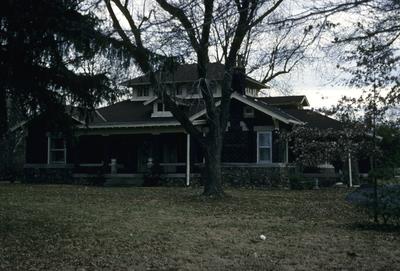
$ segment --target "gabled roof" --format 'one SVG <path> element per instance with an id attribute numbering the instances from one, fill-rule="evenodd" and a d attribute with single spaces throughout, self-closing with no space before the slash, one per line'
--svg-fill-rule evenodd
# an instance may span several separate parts
<path id="1" fill-rule="evenodd" d="M 198 75 L 197 64 L 185 64 L 177 66 L 176 70 L 166 75 L 162 80 L 165 84 L 180 83 L 184 83 L 193 82 L 198 80 Z M 206 78 L 212 80 L 218 81 L 222 81 L 224 76 L 225 68 L 223 64 L 219 63 L 209 63 L 207 66 L 207 70 L 208 72 Z M 149 79 L 147 75 L 143 75 L 121 83 L 126 86 L 136 86 L 145 85 L 149 84 Z M 260 82 L 246 75 L 246 80 L 248 84 L 258 87 L 259 89 L 268 87 Z"/>
<path id="2" fill-rule="evenodd" d="M 233 93 L 231 97 L 242 102 L 262 112 L 287 124 L 291 123 L 292 124 L 303 124 L 302 121 L 301 121 L 294 117 L 277 107 L 270 105 L 263 101 L 258 99 L 259 98 L 250 97 L 246 95 L 241 95 L 237 93 Z"/>
<path id="3" fill-rule="evenodd" d="M 161 126 L 178 126 L 181 124 L 173 117 L 152 117 L 153 109 L 153 104 L 149 103 L 143 103 L 143 101 L 137 101 L 125 100 L 96 110 L 96 114 L 101 117 L 93 119 L 86 125 L 80 128 L 127 128 Z M 204 109 L 204 104 L 201 100 L 193 101 L 190 106 L 186 106 L 183 108 L 188 116 L 194 116 Z M 195 124 L 202 124 L 202 121 L 191 118 Z"/>
<path id="4" fill-rule="evenodd" d="M 67 113 L 76 121 L 80 124 L 79 128 L 125 128 L 146 127 L 169 126 L 180 126 L 180 123 L 173 117 L 152 117 L 153 109 L 153 105 L 147 102 L 126 100 L 116 103 L 112 105 L 99 108 L 90 114 L 89 123 L 85 124 L 84 119 L 77 108 L 69 106 L 66 109 Z M 287 124 L 304 125 L 314 128 L 325 129 L 329 128 L 336 129 L 343 129 L 342 123 L 334 119 L 311 110 L 298 109 L 294 108 L 281 108 L 267 103 L 267 101 L 278 102 L 286 101 L 281 97 L 269 97 L 257 98 L 239 94 L 234 92 L 231 97 L 251 107 Z M 200 118 L 206 114 L 204 102 L 202 99 L 185 99 L 184 103 L 180 105 L 182 109 L 186 111 L 186 114 L 195 125 L 201 125 L 206 122 Z M 287 100 L 304 101 L 303 96 L 289 96 Z M 17 129 L 28 122 L 24 121 L 13 129 Z M 216 106 L 219 106 L 221 101 L 217 98 L 215 101 Z"/>
<path id="5" fill-rule="evenodd" d="M 105 121 L 103 117 L 97 112 L 97 110 L 92 111 L 88 112 L 87 110 L 83 110 L 75 106 L 67 105 L 65 108 L 65 112 L 71 116 L 72 118 L 73 119 L 81 124 L 85 124 L 85 116 L 89 116 L 88 117 L 90 121 L 100 122 Z"/>
<path id="6" fill-rule="evenodd" d="M 148 120 L 153 110 L 153 105 L 143 105 L 143 102 L 139 101 L 134 101 L 126 100 L 121 102 L 120 102 L 104 107 L 97 109 L 100 115 L 108 122 L 133 122 L 140 121 L 140 122 Z M 96 120 L 92 123 L 98 123 Z"/>
<path id="7" fill-rule="evenodd" d="M 95 128 L 118 127 L 139 127 L 180 125 L 178 124 L 174 117 L 165 117 L 157 118 L 151 117 L 153 110 L 153 105 L 147 102 L 126 100 L 115 104 L 97 109 L 96 113 L 100 116 L 89 123 L 89 127 Z M 237 100 L 287 124 L 296 124 L 301 125 L 311 120 L 305 117 L 301 113 L 302 110 L 293 111 L 281 109 L 275 106 L 271 105 L 260 99 L 236 93 L 232 93 L 232 98 Z M 206 113 L 203 99 L 190 99 L 185 101 L 185 105 L 183 108 L 191 121 L 196 121 Z M 220 99 L 215 99 L 216 105 L 217 107 L 220 103 Z M 292 111 L 297 114 L 291 114 Z M 298 118 L 297 116 L 301 116 L 303 118 Z"/>
<path id="8" fill-rule="evenodd" d="M 136 127 L 167 126 L 174 126 L 179 124 L 174 117 L 152 117 L 153 109 L 153 104 L 139 101 L 126 100 L 115 104 L 97 109 L 96 114 L 97 117 L 92 119 L 88 124 L 89 128 L 109 128 Z M 276 107 L 251 97 L 234 93 L 232 97 L 270 116 L 288 124 L 302 124 L 302 122 L 284 111 Z M 206 112 L 203 99 L 190 99 L 185 101 L 186 105 L 182 107 L 186 112 L 190 120 L 199 124 L 200 119 Z M 219 106 L 220 100 L 216 98 L 216 106 Z"/>
<path id="9" fill-rule="evenodd" d="M 335 129 L 341 129 L 343 128 L 343 124 L 339 121 L 331 118 L 320 113 L 316 112 L 312 110 L 298 109 L 282 109 L 283 111 L 300 120 L 303 122 L 309 127 L 313 128 L 326 129 L 330 128 Z"/>
<path id="10" fill-rule="evenodd" d="M 85 123 L 85 116 L 89 116 L 87 117 L 92 121 L 101 121 L 101 119 L 98 115 L 96 111 L 92 111 L 81 109 L 77 107 L 69 105 L 66 105 L 64 109 L 65 114 L 69 115 L 73 121 L 77 124 L 84 125 Z M 37 117 L 41 115 L 42 115 L 42 113 L 38 115 L 33 115 L 29 116 L 26 120 L 22 121 L 11 127 L 10 126 L 10 131 L 13 132 L 23 127 Z"/>
<path id="11" fill-rule="evenodd" d="M 257 99 L 261 100 L 271 105 L 297 105 L 308 106 L 310 105 L 305 95 L 293 95 L 291 96 L 283 96 L 263 97 L 258 97 Z"/>

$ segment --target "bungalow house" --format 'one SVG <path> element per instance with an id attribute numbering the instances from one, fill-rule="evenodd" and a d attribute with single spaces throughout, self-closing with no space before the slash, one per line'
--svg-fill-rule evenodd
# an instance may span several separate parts
<path id="1" fill-rule="evenodd" d="M 154 93 L 145 75 L 125 82 L 125 85 L 131 89 L 133 95 L 130 99 L 99 108 L 85 121 L 76 110 L 69 110 L 74 129 L 72 136 L 66 136 L 62 133 L 51 131 L 45 124 L 45 117 L 24 126 L 26 130 L 26 152 L 25 177 L 27 181 L 46 180 L 52 181 L 56 180 L 67 181 L 89 178 L 94 176 L 106 178 L 107 183 L 141 183 L 149 165 L 157 163 L 162 177 L 169 180 L 179 181 L 187 185 L 199 178 L 204 160 L 202 152 L 198 145 L 174 118 L 165 105 Z M 340 122 L 308 109 L 309 103 L 305 95 L 266 97 L 260 96 L 260 91 L 269 87 L 246 75 L 245 83 L 242 88 L 232 94 L 231 113 L 224 141 L 222 160 L 224 181 L 233 181 L 243 178 L 264 179 L 273 174 L 280 176 L 290 166 L 293 159 L 287 143 L 279 139 L 280 131 L 289 130 L 298 125 L 305 125 L 322 128 L 339 128 Z M 207 133 L 206 111 L 200 95 L 193 86 L 198 77 L 196 64 L 180 65 L 176 71 L 163 79 L 166 88 L 173 93 L 192 123 L 203 133 Z M 209 78 L 213 87 L 213 92 L 217 105 L 221 92 L 221 83 L 224 72 L 223 64 L 209 64 Z"/>

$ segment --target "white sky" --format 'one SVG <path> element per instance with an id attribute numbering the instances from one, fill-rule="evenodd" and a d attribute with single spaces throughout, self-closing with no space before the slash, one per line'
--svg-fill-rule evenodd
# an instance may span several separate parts
<path id="1" fill-rule="evenodd" d="M 301 67 L 291 79 L 291 84 L 293 88 L 292 95 L 306 95 L 310 103 L 311 107 L 316 108 L 325 107 L 329 107 L 333 105 L 336 105 L 342 96 L 352 97 L 356 98 L 360 97 L 362 93 L 362 89 L 353 88 L 346 86 L 341 80 L 333 80 L 329 77 L 339 76 L 339 71 L 333 67 L 321 70 L 310 69 L 306 67 Z M 331 76 L 325 76 L 327 72 Z"/>
<path id="2" fill-rule="evenodd" d="M 318 59 L 317 57 L 312 64 L 303 63 L 295 69 L 287 79 L 292 89 L 292 95 L 306 95 L 311 107 L 315 108 L 328 107 L 337 104 L 340 99 L 344 96 L 355 98 L 359 98 L 364 90 L 347 86 L 345 81 L 351 78 L 350 74 L 344 72 L 337 67 L 338 64 L 343 65 L 337 57 L 337 55 L 329 57 L 329 56 L 317 50 Z M 339 13 L 328 18 L 333 22 L 338 23 L 342 26 L 349 26 L 353 24 L 361 18 L 362 14 Z M 324 43 L 329 43 L 333 40 L 333 36 L 324 36 Z M 333 54 L 341 54 L 338 50 Z M 282 95 L 278 91 L 276 95 Z"/>

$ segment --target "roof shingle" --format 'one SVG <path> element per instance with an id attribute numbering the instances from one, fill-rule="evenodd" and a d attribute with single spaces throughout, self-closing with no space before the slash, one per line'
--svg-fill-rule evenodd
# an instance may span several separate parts
<path id="1" fill-rule="evenodd" d="M 309 106 L 308 100 L 307 99 L 305 95 L 295 95 L 291 96 L 283 96 L 263 97 L 258 97 L 257 99 L 261 100 L 271 105 L 298 105 Z"/>
<path id="2" fill-rule="evenodd" d="M 342 123 L 339 121 L 331 118 L 315 111 L 306 109 L 281 109 L 284 111 L 288 114 L 300 120 L 306 124 L 309 127 L 313 128 L 326 129 L 330 128 L 335 129 L 342 129 L 343 127 Z"/>
<path id="3" fill-rule="evenodd" d="M 199 77 L 198 75 L 197 64 L 184 64 L 177 66 L 176 70 L 163 75 L 164 77 L 161 81 L 165 83 L 184 83 L 197 81 Z M 223 80 L 224 75 L 225 71 L 225 66 L 220 63 L 208 63 L 207 66 L 207 74 L 206 78 L 210 80 L 220 81 Z M 132 79 L 122 83 L 124 85 L 129 86 L 142 85 L 149 84 L 149 79 L 148 75 L 144 75 Z M 256 80 L 246 75 L 247 84 L 256 85 L 260 88 L 269 88 L 257 80 Z"/>

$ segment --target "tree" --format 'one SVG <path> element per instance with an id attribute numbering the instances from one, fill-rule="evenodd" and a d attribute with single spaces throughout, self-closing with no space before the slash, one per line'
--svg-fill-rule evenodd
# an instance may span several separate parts
<path id="1" fill-rule="evenodd" d="M 368 4 L 357 9 L 358 13 L 356 22 L 352 25 L 345 28 L 340 28 L 340 33 L 336 33 L 335 42 L 341 45 L 350 45 L 350 49 L 343 59 L 347 61 L 343 68 L 350 72 L 353 76 L 348 84 L 360 87 L 369 87 L 369 92 L 366 98 L 366 118 L 370 123 L 370 127 L 372 131 L 374 146 L 377 146 L 376 141 L 377 119 L 379 115 L 379 111 L 377 106 L 379 99 L 383 100 L 386 104 L 397 104 L 400 100 L 400 82 L 399 78 L 400 62 L 400 57 L 398 51 L 400 44 L 400 2 L 397 0 L 371 0 Z M 378 223 L 378 185 L 376 173 L 374 176 L 374 220 Z M 373 164 L 373 168 L 376 169 L 377 151 L 374 147 Z"/>
<path id="2" fill-rule="evenodd" d="M 397 123 L 389 121 L 379 125 L 378 130 L 377 128 L 377 133 L 382 139 L 379 144 L 382 150 L 382 163 L 389 173 L 392 179 L 395 175 L 395 169 L 400 167 L 400 129 Z"/>
<path id="3" fill-rule="evenodd" d="M 305 126 L 301 127 L 296 127 L 291 131 L 286 134 L 282 137 L 290 142 L 291 149 L 295 159 L 295 163 L 301 168 L 307 167 L 314 168 L 322 164 L 329 163 L 335 166 L 336 169 L 342 169 L 348 159 L 348 155 L 358 158 L 368 158 L 372 151 L 372 140 L 368 135 L 368 131 L 364 129 L 364 126 L 357 123 L 343 123 L 340 128 L 332 129 L 322 129 L 309 127 Z"/>
<path id="4" fill-rule="evenodd" d="M 28 116 L 40 112 L 47 112 L 48 116 L 55 117 L 60 112 L 64 112 L 64 105 L 68 103 L 89 110 L 105 100 L 110 101 L 117 95 L 111 87 L 109 79 L 104 71 L 85 72 L 83 65 L 88 65 L 92 59 L 103 54 L 112 52 L 110 45 L 113 40 L 100 29 L 101 22 L 94 14 L 92 6 L 96 2 L 73 0 L 69 1 L 57 0 L 4 0 L 0 13 L 0 139 L 9 129 L 9 120 L 6 103 L 9 98 Z"/>
<path id="5" fill-rule="evenodd" d="M 381 95 L 379 86 L 375 83 L 383 79 L 379 78 L 374 79 L 376 75 L 373 73 L 363 76 L 373 82 L 371 88 L 365 91 L 363 95 L 357 99 L 343 97 L 339 104 L 331 109 L 330 113 L 334 114 L 345 123 L 358 126 L 357 130 L 368 136 L 370 143 L 372 140 L 372 146 L 369 155 L 371 162 L 371 168 L 369 175 L 373 178 L 374 190 L 373 188 L 374 212 L 374 219 L 377 224 L 378 220 L 378 178 L 385 178 L 390 175 L 394 171 L 387 172 L 392 164 L 389 157 L 396 156 L 396 152 L 392 153 L 383 153 L 388 150 L 385 145 L 388 138 L 385 134 L 386 129 L 390 127 L 388 124 L 394 124 L 393 121 L 387 118 L 387 112 L 390 108 L 387 104 L 385 97 Z M 396 140 L 392 140 L 397 136 L 393 132 L 391 142 L 396 144 Z M 363 143 L 362 148 L 367 149 Z"/>
<path id="6" fill-rule="evenodd" d="M 338 28 L 335 34 L 335 38 L 334 43 L 345 48 L 345 53 L 341 59 L 343 62 L 340 66 L 351 73 L 354 76 L 349 80 L 349 84 L 359 87 L 369 87 L 372 92 L 381 92 L 385 99 L 386 103 L 393 104 L 398 104 L 400 100 L 400 82 L 399 78 L 400 62 L 400 57 L 397 52 L 400 48 L 400 2 L 397 0 L 370 0 L 368 4 L 357 8 L 354 12 L 358 13 L 353 24 Z"/>
<path id="7" fill-rule="evenodd" d="M 237 0 L 233 1 L 221 0 L 188 1 L 174 0 L 158 0 L 148 5 L 142 5 L 126 0 L 104 0 L 107 9 L 116 32 L 143 73 L 149 75 L 152 86 L 187 132 L 201 145 L 204 151 L 206 175 L 203 195 L 220 196 L 224 194 L 221 183 L 221 155 L 224 132 L 228 123 L 231 97 L 233 90 L 232 79 L 241 73 L 235 68 L 238 55 L 243 55 L 245 63 L 252 59 L 251 55 L 263 41 L 268 41 L 270 33 L 276 33 L 274 41 L 263 45 L 274 46 L 271 50 L 264 49 L 268 56 L 261 66 L 268 62 L 269 68 L 262 77 L 264 82 L 269 82 L 279 75 L 290 72 L 301 59 L 305 52 L 303 49 L 314 41 L 320 30 L 328 26 L 325 14 L 347 8 L 346 4 L 339 6 L 326 5 L 321 10 L 298 8 L 299 12 L 292 12 L 295 2 L 286 0 Z M 174 97 L 166 92 L 155 75 L 166 62 L 182 57 L 191 59 L 197 63 L 199 77 L 196 86 L 200 91 L 206 107 L 209 132 L 204 136 L 196 129 L 174 101 Z M 212 58 L 224 64 L 225 70 L 222 86 L 222 95 L 219 106 L 216 106 L 207 78 L 207 65 Z M 353 1 L 347 5 L 354 5 Z"/>

